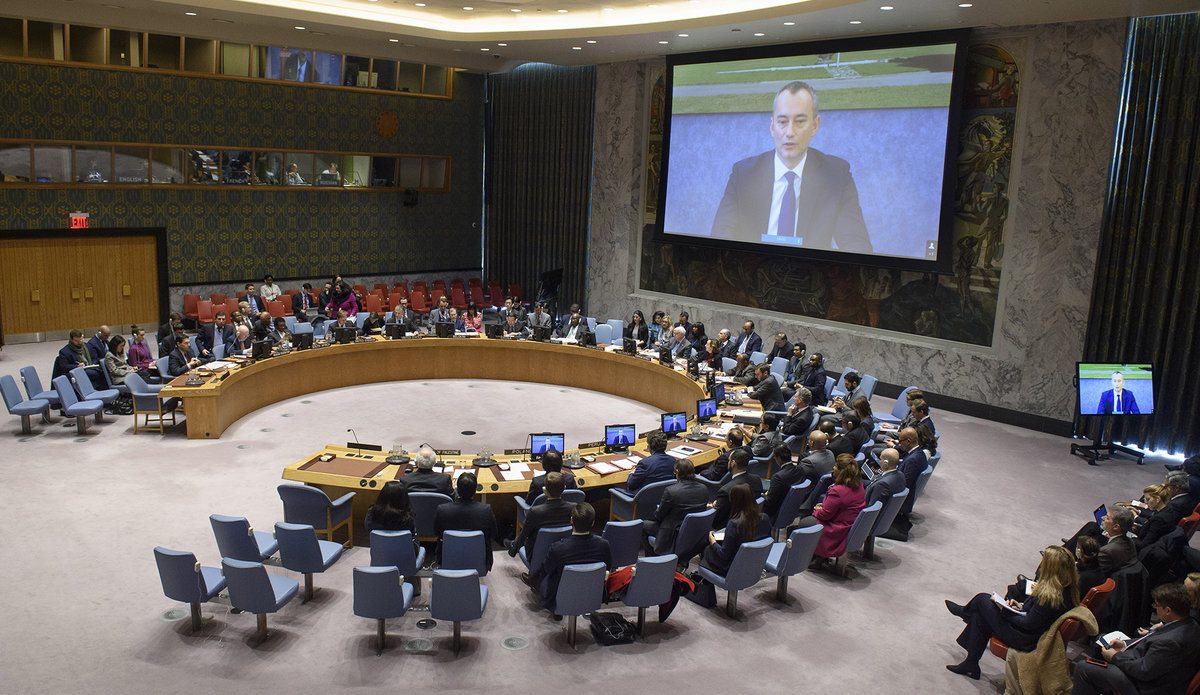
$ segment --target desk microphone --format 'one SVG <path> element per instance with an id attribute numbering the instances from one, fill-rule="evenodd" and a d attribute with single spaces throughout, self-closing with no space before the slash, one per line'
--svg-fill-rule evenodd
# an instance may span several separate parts
<path id="1" fill-rule="evenodd" d="M 347 431 L 353 435 L 355 440 L 355 443 L 358 444 L 360 443 L 355 432 L 353 428 L 348 428 Z"/>

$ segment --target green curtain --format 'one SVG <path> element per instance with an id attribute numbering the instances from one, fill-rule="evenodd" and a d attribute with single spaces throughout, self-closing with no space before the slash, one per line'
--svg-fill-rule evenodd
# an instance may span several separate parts
<path id="1" fill-rule="evenodd" d="M 574 302 L 586 307 L 586 291 L 592 167 L 593 123 L 596 67 L 561 67 L 543 64 L 526 64 L 507 74 L 487 76 L 487 137 L 485 199 L 484 271 L 487 278 L 504 284 L 521 284 L 525 300 L 533 300 L 541 272 L 563 269 L 563 280 L 557 297 L 560 309 Z"/>
<path id="2" fill-rule="evenodd" d="M 1111 441 L 1195 455 L 1200 446 L 1197 414 L 1200 410 L 1200 354 L 1191 352 L 1200 342 L 1197 311 L 1200 297 L 1200 127 L 1200 13 L 1138 18 L 1131 21 L 1127 42 L 1121 104 L 1084 351 L 1085 361 L 1153 362 L 1155 367 L 1156 410 L 1152 416 L 1118 419 L 1112 424 Z M 1099 417 L 1076 420 L 1076 433 L 1091 438 L 1097 434 Z"/>

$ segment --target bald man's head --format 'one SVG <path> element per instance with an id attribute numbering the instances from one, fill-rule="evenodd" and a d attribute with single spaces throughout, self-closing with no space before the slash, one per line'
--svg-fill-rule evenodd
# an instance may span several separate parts
<path id="1" fill-rule="evenodd" d="M 809 448 L 813 450 L 821 450 L 826 448 L 828 442 L 828 438 L 826 434 L 818 430 L 811 433 L 809 437 Z"/>
<path id="2" fill-rule="evenodd" d="M 899 451 L 894 448 L 887 448 L 882 451 L 880 455 L 880 465 L 883 471 L 890 471 L 896 469 L 900 456 Z"/>

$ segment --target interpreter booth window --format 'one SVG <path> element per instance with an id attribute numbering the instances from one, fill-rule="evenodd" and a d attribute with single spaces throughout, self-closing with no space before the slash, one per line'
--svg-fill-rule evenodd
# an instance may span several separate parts
<path id="1" fill-rule="evenodd" d="M 373 157 L 372 164 L 370 186 L 376 188 L 391 188 L 396 186 L 397 166 L 398 158 L 390 157 Z"/>
<path id="2" fill-rule="evenodd" d="M 423 159 L 421 182 L 420 188 L 426 190 L 446 191 L 449 188 L 447 160 L 442 158 L 434 158 L 430 157 Z"/>
<path id="3" fill-rule="evenodd" d="M 281 59 L 279 55 L 280 47 L 255 46 L 252 51 L 251 62 L 251 77 L 270 79 L 279 79 L 281 70 Z"/>
<path id="4" fill-rule="evenodd" d="M 343 185 L 349 187 L 362 187 L 367 185 L 371 175 L 370 156 L 344 155 L 341 164 Z"/>
<path id="5" fill-rule="evenodd" d="M 345 71 L 342 83 L 345 86 L 367 87 L 371 86 L 370 73 L 370 69 L 371 59 L 366 57 L 347 56 L 345 60 Z"/>
<path id="6" fill-rule="evenodd" d="M 400 162 L 399 187 L 407 189 L 411 188 L 414 189 L 421 187 L 422 171 L 422 158 L 414 157 L 401 157 Z"/>
<path id="7" fill-rule="evenodd" d="M 181 36 L 155 34 L 148 34 L 148 52 L 147 67 L 168 70 L 180 70 L 180 50 Z"/>
<path id="8" fill-rule="evenodd" d="M 70 146 L 54 145 L 34 145 L 34 160 L 35 182 L 40 183 L 65 183 L 71 181 L 72 151 Z"/>
<path id="9" fill-rule="evenodd" d="M 22 57 L 24 53 L 23 39 L 24 33 L 23 21 L 21 19 L 0 17 L 0 56 Z"/>
<path id="10" fill-rule="evenodd" d="M 150 182 L 150 161 L 149 157 L 150 147 L 114 147 L 114 175 L 113 182 L 119 184 L 145 184 Z"/>
<path id="11" fill-rule="evenodd" d="M 424 74 L 423 91 L 426 94 L 445 96 L 447 92 L 450 78 L 452 74 L 452 69 L 442 66 L 426 65 Z"/>
<path id="12" fill-rule="evenodd" d="M 189 37 L 184 38 L 184 67 L 186 71 L 213 74 L 217 73 L 218 57 L 218 42 L 214 40 Z"/>
<path id="13" fill-rule="evenodd" d="M 105 60 L 106 41 L 103 28 L 71 24 L 69 30 L 70 61 L 99 64 L 103 64 Z"/>
<path id="14" fill-rule="evenodd" d="M 112 183 L 112 147 L 77 146 L 75 152 L 75 162 L 76 172 L 75 181 L 82 183 Z"/>
<path id="15" fill-rule="evenodd" d="M 320 82 L 321 76 L 313 57 L 313 52 L 308 50 L 288 49 L 280 49 L 280 55 L 282 62 L 281 73 L 283 81 L 304 82 Z"/>
<path id="16" fill-rule="evenodd" d="M 37 59 L 54 60 L 65 60 L 65 33 L 64 24 L 33 21 L 27 21 L 28 41 L 28 57 Z"/>
<path id="17" fill-rule="evenodd" d="M 135 67 L 142 67 L 142 33 L 138 32 L 110 29 L 108 45 L 108 64 Z"/>
<path id="18" fill-rule="evenodd" d="M 314 52 L 313 57 L 315 68 L 313 81 L 321 84 L 337 86 L 342 84 L 342 58 L 341 54 Z"/>
<path id="19" fill-rule="evenodd" d="M 229 185 L 249 185 L 256 182 L 256 175 L 254 171 L 254 153 L 250 151 L 232 151 L 224 151 L 223 166 L 223 182 Z"/>
<path id="20" fill-rule="evenodd" d="M 32 147 L 28 144 L 0 144 L 0 183 L 31 183 L 31 167 Z"/>
<path id="21" fill-rule="evenodd" d="M 175 148 L 151 148 L 151 183 L 156 184 L 181 184 L 186 182 L 186 156 L 183 149 Z"/>
<path id="22" fill-rule="evenodd" d="M 379 59 L 375 59 L 373 63 L 373 70 L 375 74 L 375 82 L 372 87 L 384 90 L 394 91 L 396 88 L 396 82 L 397 74 L 395 61 Z"/>
<path id="23" fill-rule="evenodd" d="M 420 93 L 422 90 L 422 85 L 424 66 L 420 64 L 406 63 L 401 62 L 397 64 L 397 87 L 400 92 L 413 93 Z"/>
<path id="24" fill-rule="evenodd" d="M 314 160 L 312 154 L 300 153 L 286 153 L 285 185 L 312 185 L 314 180 Z"/>
<path id="25" fill-rule="evenodd" d="M 314 154 L 315 168 L 315 183 L 319 186 L 326 186 L 335 187 L 341 185 L 343 178 L 340 162 L 340 156 L 332 154 Z"/>
<path id="26" fill-rule="evenodd" d="M 196 184 L 217 184 L 221 182 L 221 151 L 212 149 L 186 149 L 187 154 L 189 183 Z"/>
<path id="27" fill-rule="evenodd" d="M 283 185 L 285 176 L 284 169 L 284 157 L 282 153 L 274 152 L 261 152 L 256 155 L 254 168 L 256 180 L 252 183 L 268 185 Z"/>
<path id="28" fill-rule="evenodd" d="M 250 67 L 251 48 L 249 44 L 245 44 L 229 42 L 222 42 L 220 48 L 220 73 L 229 76 L 251 77 Z"/>

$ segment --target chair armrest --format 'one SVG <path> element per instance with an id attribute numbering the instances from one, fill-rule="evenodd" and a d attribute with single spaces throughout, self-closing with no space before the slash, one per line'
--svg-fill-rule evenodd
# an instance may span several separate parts
<path id="1" fill-rule="evenodd" d="M 516 504 L 521 510 L 526 512 L 530 509 L 530 505 L 525 501 L 525 497 L 520 495 L 513 495 L 513 498 Z"/>
<path id="2" fill-rule="evenodd" d="M 627 492 L 613 487 L 610 491 L 610 496 L 616 500 L 632 504 L 635 498 Z"/>
<path id="3" fill-rule="evenodd" d="M 351 503 L 357 492 L 351 491 L 340 497 L 336 500 L 332 501 L 332 505 L 335 509 Z"/>

